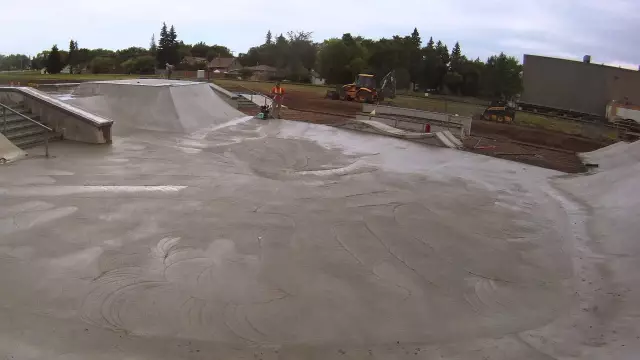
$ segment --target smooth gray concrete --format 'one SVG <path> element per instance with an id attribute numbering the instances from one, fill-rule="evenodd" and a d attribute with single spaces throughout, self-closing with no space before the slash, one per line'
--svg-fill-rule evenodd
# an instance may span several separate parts
<path id="1" fill-rule="evenodd" d="M 111 142 L 111 128 L 113 121 L 109 119 L 73 106 L 43 92 L 27 87 L 0 87 L 0 102 L 11 104 L 18 103 L 23 103 L 33 114 L 39 118 L 39 121 L 53 129 L 57 133 L 61 134 L 65 139 L 89 143 L 93 143 L 102 144 Z"/>
<path id="2" fill-rule="evenodd" d="M 26 154 L 24 151 L 17 147 L 10 141 L 0 132 L 0 163 L 4 164 L 5 163 L 14 161 L 24 157 Z"/>
<path id="3" fill-rule="evenodd" d="M 209 84 L 197 82 L 153 79 L 138 79 L 136 80 L 124 80 L 89 82 L 83 83 L 74 90 L 73 97 L 68 103 L 107 118 L 114 119 L 113 134 L 119 135 L 126 134 L 135 129 L 189 133 L 225 122 L 230 119 L 244 116 L 244 114 L 230 106 L 214 92 Z"/>
<path id="4" fill-rule="evenodd" d="M 592 155 L 607 161 L 606 170 L 591 176 L 564 178 L 558 172 L 444 148 L 430 147 L 400 139 L 298 122 L 237 117 L 189 131 L 144 131 L 145 122 L 134 122 L 109 147 L 67 142 L 52 143 L 53 158 L 32 157 L 0 167 L 0 357 L 11 359 L 599 359 L 636 359 L 638 352 L 639 275 L 637 235 L 638 200 L 633 196 L 640 173 L 637 163 L 615 159 L 623 146 Z M 230 112 L 225 102 L 205 111 Z"/>
<path id="5" fill-rule="evenodd" d="M 552 323 L 577 307 L 571 259 L 572 224 L 555 190 L 544 184 L 557 172 L 453 150 L 428 147 L 401 140 L 304 123 L 240 119 L 212 130 L 183 135 L 138 132 L 126 137 L 116 137 L 111 148 L 66 142 L 52 144 L 53 159 L 31 158 L 1 168 L 0 191 L 0 355 L 31 359 L 201 359 L 341 359 L 345 358 L 546 359 L 522 335 Z"/>

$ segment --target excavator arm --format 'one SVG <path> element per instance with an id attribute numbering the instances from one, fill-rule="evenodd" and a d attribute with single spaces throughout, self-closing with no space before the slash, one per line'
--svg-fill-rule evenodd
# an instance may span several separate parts
<path id="1" fill-rule="evenodd" d="M 380 83 L 380 89 L 378 92 L 379 96 L 379 101 L 381 101 L 385 98 L 389 98 L 393 99 L 396 95 L 396 81 L 395 70 L 392 70 L 384 76 Z"/>

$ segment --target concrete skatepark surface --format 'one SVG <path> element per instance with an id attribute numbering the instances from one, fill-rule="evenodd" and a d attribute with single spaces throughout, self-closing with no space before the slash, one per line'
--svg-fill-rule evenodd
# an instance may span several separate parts
<path id="1" fill-rule="evenodd" d="M 112 147 L 60 142 L 51 144 L 52 159 L 31 158 L 0 167 L 0 341 L 0 355 L 20 359 L 493 359 L 633 359 L 637 353 L 638 275 L 637 245 L 628 238 L 639 230 L 632 217 L 614 217 L 620 211 L 638 215 L 638 201 L 615 202 L 604 195 L 592 196 L 588 187 L 603 186 L 598 177 L 609 172 L 574 178 L 557 178 L 561 173 L 507 161 L 375 135 L 305 123 L 238 117 L 190 132 L 135 131 L 115 137 Z M 623 224 L 612 237 L 611 228 Z"/>
<path id="2" fill-rule="evenodd" d="M 25 152 L 16 146 L 10 141 L 2 134 L 0 132 L 0 163 L 11 162 L 21 158 L 27 154 Z"/>

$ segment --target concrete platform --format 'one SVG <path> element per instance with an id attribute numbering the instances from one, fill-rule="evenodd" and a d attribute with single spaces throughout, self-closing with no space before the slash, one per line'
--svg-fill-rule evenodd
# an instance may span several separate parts
<path id="1" fill-rule="evenodd" d="M 115 137 L 112 147 L 63 142 L 51 144 L 55 159 L 29 158 L 0 168 L 0 356 L 7 359 L 330 359 L 630 359 L 637 354 L 638 314 L 638 246 L 628 236 L 637 232 L 637 202 L 595 196 L 577 182 L 587 178 L 557 180 L 558 172 L 445 148 L 430 147 L 400 139 L 305 123 L 238 117 L 190 132 L 137 130 Z M 597 178 L 589 185 L 605 189 Z M 628 179 L 623 189 L 633 189 L 633 181 Z M 603 248 L 610 237 L 615 243 Z"/>

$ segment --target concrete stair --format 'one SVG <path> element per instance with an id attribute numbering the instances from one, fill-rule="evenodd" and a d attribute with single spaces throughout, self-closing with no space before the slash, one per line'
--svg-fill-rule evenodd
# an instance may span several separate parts
<path id="1" fill-rule="evenodd" d="M 10 111 L 6 110 L 6 125 L 2 115 L 2 111 L 0 108 L 0 132 L 15 145 L 23 150 L 32 147 L 42 144 L 44 141 L 44 136 L 48 131 L 34 123 Z M 14 110 L 38 122 L 39 117 L 33 115 L 30 110 L 22 104 L 10 107 Z M 54 133 L 49 133 L 48 138 L 49 141 L 59 139 L 61 135 Z"/>
<path id="2" fill-rule="evenodd" d="M 238 96 L 237 100 L 237 108 L 240 109 L 257 109 L 260 107 L 250 100 L 242 96 Z"/>

